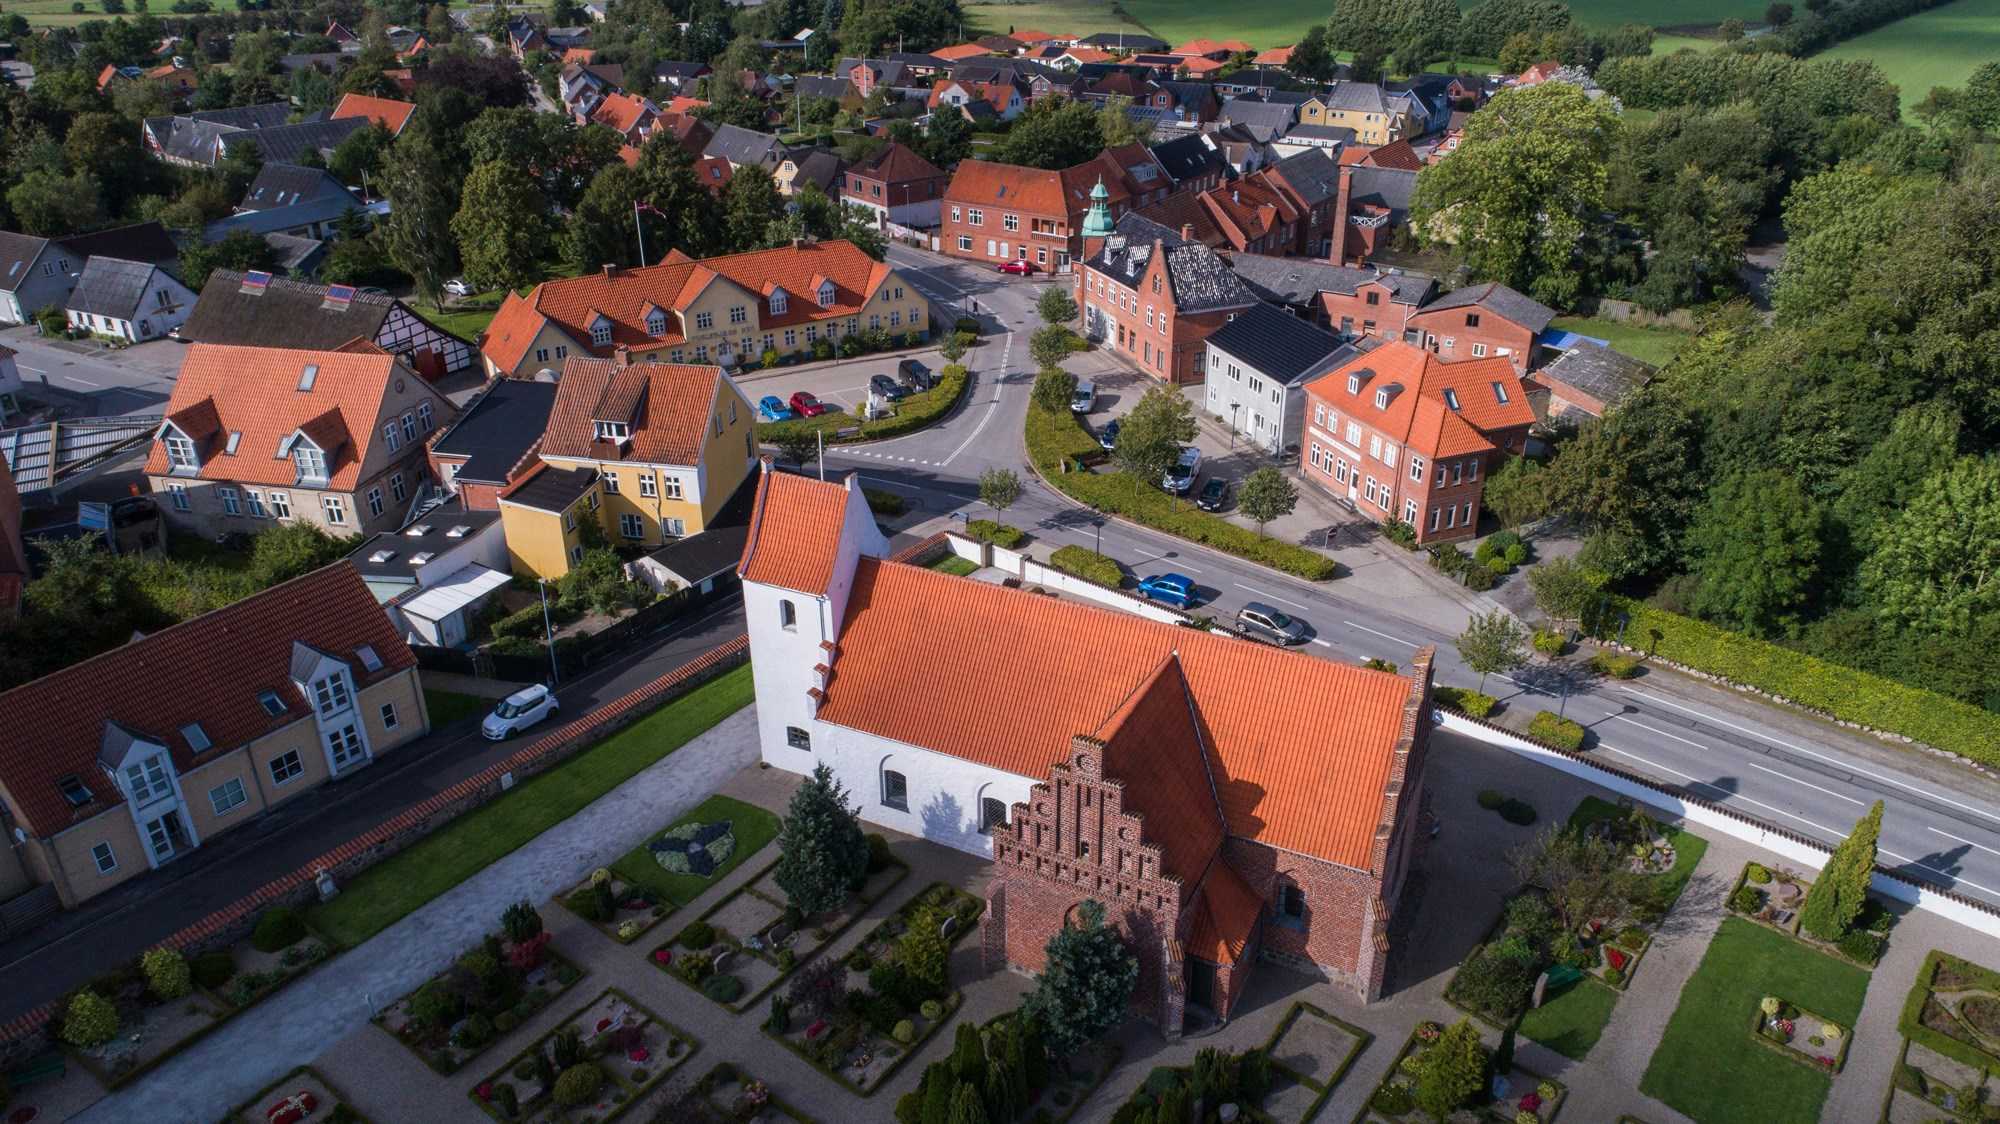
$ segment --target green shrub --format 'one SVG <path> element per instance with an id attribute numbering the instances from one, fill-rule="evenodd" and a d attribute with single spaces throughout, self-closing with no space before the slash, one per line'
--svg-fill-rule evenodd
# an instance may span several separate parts
<path id="1" fill-rule="evenodd" d="M 707 997 L 725 1005 L 732 1004 L 740 998 L 745 988 L 743 981 L 737 977 L 726 973 L 711 976 L 703 983 L 701 989 Z"/>
<path id="2" fill-rule="evenodd" d="M 543 921 L 538 912 L 530 902 L 523 900 L 508 907 L 502 914 L 502 929 L 509 941 L 519 943 L 532 938 L 543 930 Z"/>
<path id="3" fill-rule="evenodd" d="M 205 989 L 214 990 L 227 983 L 236 970 L 232 954 L 225 948 L 199 954 L 192 962 L 191 971 L 194 982 Z"/>
<path id="4" fill-rule="evenodd" d="M 1497 583 L 1499 577 L 1487 566 L 1474 564 L 1467 567 L 1463 575 L 1463 580 L 1466 587 L 1476 592 L 1490 591 Z"/>
<path id="5" fill-rule="evenodd" d="M 872 874 L 885 869 L 893 863 L 893 855 L 886 837 L 880 833 L 868 833 L 866 838 L 869 854 L 867 871 Z M 803 922 L 803 913 L 793 906 L 788 906 L 784 918 L 785 923 L 795 930 Z"/>
<path id="6" fill-rule="evenodd" d="M 1529 552 L 1525 544 L 1515 543 L 1504 550 L 1502 556 L 1510 567 L 1517 567 L 1527 561 Z"/>
<path id="7" fill-rule="evenodd" d="M 1528 731 L 1530 737 L 1568 751 L 1577 751 L 1583 747 L 1586 734 L 1584 727 L 1574 721 L 1562 718 L 1553 712 L 1541 711 L 1531 720 Z"/>
<path id="8" fill-rule="evenodd" d="M 495 1036 L 495 1024 L 485 1013 L 475 1012 L 466 1019 L 458 1028 L 453 1038 L 453 1044 L 466 1049 L 477 1049 L 491 1042 Z"/>
<path id="9" fill-rule="evenodd" d="M 1123 572 L 1118 563 L 1110 558 L 1077 545 L 1066 545 L 1052 552 L 1049 564 L 1055 569 L 1100 585 L 1115 589 L 1123 584 Z"/>
<path id="10" fill-rule="evenodd" d="M 492 1017 L 492 1025 L 497 1033 L 503 1035 L 517 1028 L 521 1020 L 512 1010 L 504 1010 Z"/>
<path id="11" fill-rule="evenodd" d="M 934 1022 L 942 1016 L 944 1007 L 935 999 L 926 999 L 920 1004 L 919 1011 L 922 1017 L 928 1021 Z"/>
<path id="12" fill-rule="evenodd" d="M 1566 637 L 1559 631 L 1548 629 L 1535 629 L 1532 642 L 1535 651 L 1551 658 L 1562 655 L 1569 645 Z"/>
<path id="13" fill-rule="evenodd" d="M 553 1091 L 553 1099 L 559 1106 L 574 1107 L 589 1103 L 596 1097 L 604 1082 L 604 1073 L 596 1062 L 583 1061 L 564 1069 L 556 1081 Z"/>
<path id="14" fill-rule="evenodd" d="M 267 953 L 276 953 L 304 938 L 308 934 L 304 922 L 297 910 L 287 906 L 274 906 L 260 916 L 252 933 L 252 944 L 257 950 Z"/>
<path id="15" fill-rule="evenodd" d="M 511 1119 L 519 1115 L 519 1107 L 518 1094 L 513 1086 L 507 1083 L 501 1083 L 495 1091 L 496 1100 L 501 1113 L 504 1117 Z"/>
<path id="16" fill-rule="evenodd" d="M 1502 557 L 1495 557 L 1482 564 L 1484 568 L 1490 571 L 1497 577 L 1507 575 L 1513 571 L 1513 566 Z"/>
<path id="17" fill-rule="evenodd" d="M 1769 884 L 1772 880 L 1772 874 L 1768 869 L 1757 863 L 1751 863 L 1746 866 L 1745 873 L 1746 881 L 1759 885 Z"/>
<path id="18" fill-rule="evenodd" d="M 982 334 L 982 328 L 979 320 L 969 316 L 960 316 L 954 322 L 954 331 L 968 334 L 976 338 Z"/>
<path id="19" fill-rule="evenodd" d="M 1415 1106 L 1412 1098 L 1406 1086 L 1391 1084 L 1379 1089 L 1369 1103 L 1376 1111 L 1389 1116 L 1400 1116 L 1411 1112 Z"/>
<path id="20" fill-rule="evenodd" d="M 1010 549 L 1018 548 L 1029 536 L 1018 528 L 991 520 L 969 520 L 965 526 L 965 534 L 974 540 Z"/>
<path id="21" fill-rule="evenodd" d="M 1738 888 L 1731 896 L 1728 904 L 1731 909 L 1741 913 L 1754 914 L 1761 908 L 1763 900 L 1762 893 L 1748 886 Z"/>
<path id="22" fill-rule="evenodd" d="M 878 515 L 894 517 L 904 514 L 907 510 L 907 502 L 898 494 L 884 490 L 864 488 L 864 494 L 871 512 Z"/>
<path id="23" fill-rule="evenodd" d="M 1494 696 L 1484 694 L 1474 690 L 1440 685 L 1432 688 L 1432 699 L 1441 705 L 1457 710 L 1473 718 L 1486 718 L 1497 705 L 1498 701 Z"/>
<path id="24" fill-rule="evenodd" d="M 1417 530 L 1410 523 L 1399 520 L 1390 520 L 1381 524 L 1381 530 L 1384 537 L 1407 550 L 1416 549 Z"/>
<path id="25" fill-rule="evenodd" d="M 1483 789 L 1477 795 L 1477 801 L 1480 807 L 1487 810 L 1496 810 L 1505 802 L 1506 797 L 1498 791 L 1487 789 Z"/>
<path id="26" fill-rule="evenodd" d="M 1366 669 L 1394 674 L 1398 672 L 1398 665 L 1385 659 L 1372 657 L 1363 661 L 1362 666 Z"/>
<path id="27" fill-rule="evenodd" d="M 1842 954 L 1853 960 L 1864 964 L 1873 965 L 1880 959 L 1885 940 L 1877 934 L 1857 929 L 1844 935 L 1839 940 L 1837 946 Z"/>
<path id="28" fill-rule="evenodd" d="M 1624 971 L 1616 966 L 1606 967 L 1603 977 L 1607 983 L 1616 985 L 1622 982 L 1624 978 Z"/>
<path id="29" fill-rule="evenodd" d="M 685 926 L 676 936 L 675 943 L 682 948 L 698 951 L 708 948 L 715 943 L 715 931 L 711 925 L 702 921 L 694 921 Z"/>
<path id="30" fill-rule="evenodd" d="M 429 1027 L 445 1027 L 456 1021 L 463 1009 L 463 1001 L 459 995 L 440 981 L 434 980 L 425 984 L 412 995 L 407 1004 L 407 1011 L 412 1020 Z"/>
<path id="31" fill-rule="evenodd" d="M 917 1036 L 913 1022 L 907 1019 L 901 1019 L 894 1025 L 891 1034 L 895 1041 L 907 1045 L 911 1044 Z"/>
<path id="32" fill-rule="evenodd" d="M 1589 662 L 1593 670 L 1609 678 L 1624 680 L 1634 678 L 1638 673 L 1640 662 L 1636 657 L 1621 655 L 1607 651 L 1599 651 L 1592 656 Z"/>
<path id="33" fill-rule="evenodd" d="M 1518 826 L 1529 826 L 1537 820 L 1537 813 L 1533 807 L 1521 800 L 1510 798 L 1503 802 L 1497 811 L 1504 820 Z"/>
<path id="34" fill-rule="evenodd" d="M 1427 547 L 1432 567 L 1442 573 L 1455 577 L 1461 576 L 1470 565 L 1470 558 L 1457 544 L 1445 543 Z"/>
<path id="35" fill-rule="evenodd" d="M 595 922 L 601 922 L 607 919 L 608 915 L 603 909 L 603 901 L 597 887 L 588 885 L 571 892 L 564 899 L 565 906 L 584 920 Z"/>
<path id="36" fill-rule="evenodd" d="M 120 1024 L 116 1008 L 108 999 L 92 990 L 84 989 L 72 996 L 64 1015 L 61 1034 L 63 1041 L 81 1048 L 94 1047 L 110 1041 L 117 1033 Z"/>
<path id="37" fill-rule="evenodd" d="M 155 948 L 144 953 L 141 958 L 141 966 L 147 980 L 149 990 L 161 1000 L 170 1000 L 186 996 L 192 989 L 191 972 L 188 963 L 179 951 L 167 948 Z"/>

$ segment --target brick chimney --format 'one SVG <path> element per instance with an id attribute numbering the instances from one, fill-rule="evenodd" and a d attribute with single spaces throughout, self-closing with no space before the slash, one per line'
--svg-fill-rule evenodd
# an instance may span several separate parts
<path id="1" fill-rule="evenodd" d="M 615 263 L 604 263 L 602 266 L 602 273 L 604 278 L 608 280 L 614 277 L 617 273 L 618 267 Z"/>
<path id="2" fill-rule="evenodd" d="M 1184 223 L 1180 229 L 1180 233 L 1183 240 L 1191 242 L 1196 240 L 1195 230 L 1193 224 L 1189 223 Z"/>
<path id="3" fill-rule="evenodd" d="M 1329 234 L 1330 238 L 1329 261 L 1336 265 L 1344 263 L 1350 202 L 1352 167 L 1340 166 L 1337 193 L 1331 216 Z"/>

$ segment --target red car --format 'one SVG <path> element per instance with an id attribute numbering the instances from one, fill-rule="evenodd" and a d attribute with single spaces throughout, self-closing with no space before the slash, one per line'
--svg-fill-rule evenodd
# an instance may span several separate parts
<path id="1" fill-rule="evenodd" d="M 296 1124 L 309 1118 L 318 1108 L 317 1097 L 310 1090 L 301 1090 L 272 1104 L 266 1111 L 266 1118 L 269 1124 Z"/>
<path id="2" fill-rule="evenodd" d="M 803 417 L 817 417 L 827 412 L 827 406 L 816 399 L 810 392 L 799 391 L 792 394 L 788 404 L 794 413 Z"/>
<path id="3" fill-rule="evenodd" d="M 1031 275 L 1036 271 L 1036 267 L 1027 260 L 1022 259 L 1003 263 L 997 267 L 997 272 L 1026 276 Z"/>

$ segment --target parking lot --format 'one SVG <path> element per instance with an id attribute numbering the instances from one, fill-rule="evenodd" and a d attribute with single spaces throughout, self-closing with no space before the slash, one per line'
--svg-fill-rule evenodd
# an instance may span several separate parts
<path id="1" fill-rule="evenodd" d="M 935 372 L 946 363 L 934 347 L 911 352 L 883 353 L 804 367 L 781 367 L 766 371 L 758 371 L 737 377 L 736 381 L 754 404 L 769 394 L 787 402 L 795 391 L 806 391 L 829 407 L 829 411 L 837 410 L 858 417 L 867 399 L 870 376 L 881 374 L 896 378 L 898 363 L 907 358 L 913 358 Z"/>

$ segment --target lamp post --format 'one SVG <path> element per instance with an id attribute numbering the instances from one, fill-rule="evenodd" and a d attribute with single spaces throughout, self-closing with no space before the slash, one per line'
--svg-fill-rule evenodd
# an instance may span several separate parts
<path id="1" fill-rule="evenodd" d="M 551 687 L 559 681 L 559 671 L 553 643 L 552 621 L 546 594 L 546 579 L 538 577 L 537 582 L 543 610 L 545 627 L 545 637 L 551 668 Z"/>
<path id="2" fill-rule="evenodd" d="M 1236 421 L 1237 413 L 1241 407 L 1241 403 L 1233 401 L 1230 405 L 1231 412 L 1230 431 L 1230 448 L 1233 452 L 1234 443 L 1237 433 L 1237 425 Z"/>

